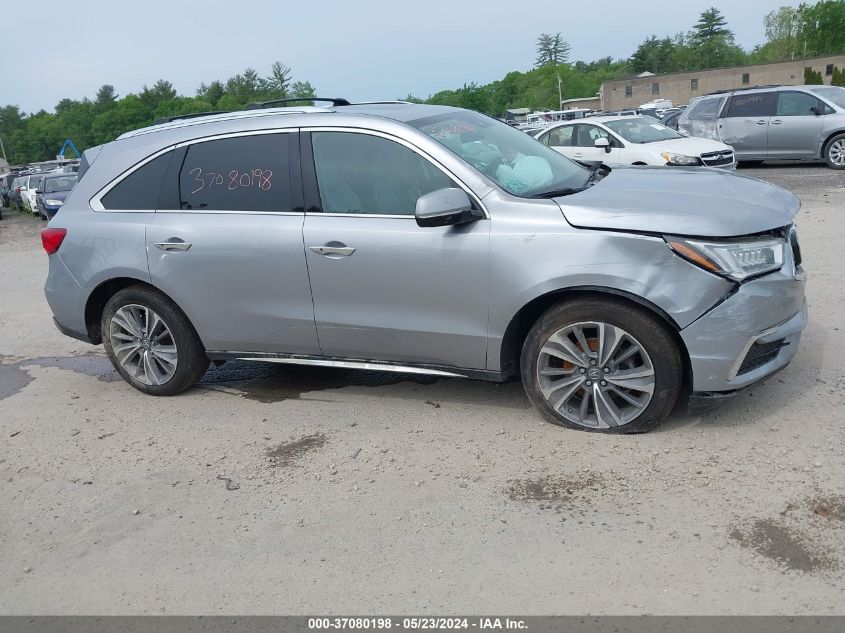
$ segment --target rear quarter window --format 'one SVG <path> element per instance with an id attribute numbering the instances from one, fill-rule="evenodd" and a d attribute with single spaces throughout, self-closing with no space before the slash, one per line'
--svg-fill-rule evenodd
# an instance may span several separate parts
<path id="1" fill-rule="evenodd" d="M 102 206 L 107 210 L 155 210 L 167 171 L 174 152 L 170 151 L 153 159 L 127 175 L 109 190 L 101 199 Z"/>

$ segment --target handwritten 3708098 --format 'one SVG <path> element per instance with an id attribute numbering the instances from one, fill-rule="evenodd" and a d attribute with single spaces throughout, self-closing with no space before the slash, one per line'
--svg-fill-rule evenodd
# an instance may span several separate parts
<path id="1" fill-rule="evenodd" d="M 202 168 L 195 167 L 188 172 L 194 177 L 195 188 L 190 194 L 195 194 L 205 189 L 210 189 L 216 187 L 224 187 L 231 191 L 241 188 L 256 188 L 262 191 L 268 191 L 272 189 L 272 170 L 257 168 L 245 171 L 232 170 L 227 173 L 210 171 L 204 173 Z"/>

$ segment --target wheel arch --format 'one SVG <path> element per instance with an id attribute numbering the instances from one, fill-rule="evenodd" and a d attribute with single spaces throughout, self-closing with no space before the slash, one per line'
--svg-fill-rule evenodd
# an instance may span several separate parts
<path id="1" fill-rule="evenodd" d="M 821 146 L 821 153 L 820 157 L 822 160 L 826 160 L 826 154 L 828 146 L 835 137 L 840 135 L 845 134 L 845 129 L 840 129 L 829 134 L 823 142 Z"/>
<path id="2" fill-rule="evenodd" d="M 522 347 L 530 329 L 541 315 L 553 305 L 562 301 L 577 298 L 606 298 L 618 300 L 638 307 L 645 310 L 665 325 L 680 352 L 683 366 L 683 385 L 686 390 L 692 383 L 692 371 L 689 353 L 680 333 L 680 326 L 667 312 L 651 302 L 631 293 L 619 289 L 595 286 L 581 286 L 577 287 L 554 290 L 534 298 L 517 311 L 509 323 L 503 336 L 500 354 L 500 367 L 503 378 L 508 379 L 518 377 L 520 373 L 520 356 Z"/>
<path id="3" fill-rule="evenodd" d="M 159 288 L 142 279 L 124 276 L 109 279 L 100 283 L 90 294 L 86 302 L 84 314 L 87 333 L 92 343 L 97 344 L 102 343 L 101 320 L 102 314 L 106 304 L 110 298 L 120 291 L 131 286 L 142 286 L 154 290 L 167 298 L 184 314 L 186 313 L 173 298 Z M 187 319 L 193 329 L 193 324 L 186 314 Z"/>

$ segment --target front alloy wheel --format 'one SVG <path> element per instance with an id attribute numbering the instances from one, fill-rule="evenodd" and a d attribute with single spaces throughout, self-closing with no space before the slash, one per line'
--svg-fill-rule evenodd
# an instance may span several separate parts
<path id="1" fill-rule="evenodd" d="M 561 328 L 548 339 L 540 350 L 537 366 L 537 378 L 541 392 L 551 408 L 570 422 L 583 427 L 608 429 L 625 425 L 636 419 L 650 403 L 655 387 L 655 374 L 651 359 L 640 342 L 623 329 L 603 322 L 581 322 Z"/>
<path id="2" fill-rule="evenodd" d="M 553 423 L 582 430 L 616 433 L 644 432 L 666 419 L 674 407 L 682 388 L 683 368 L 679 347 L 667 324 L 644 308 L 614 297 L 583 296 L 553 305 L 535 322 L 524 341 L 520 361 L 520 372 L 527 395 L 534 405 Z"/>

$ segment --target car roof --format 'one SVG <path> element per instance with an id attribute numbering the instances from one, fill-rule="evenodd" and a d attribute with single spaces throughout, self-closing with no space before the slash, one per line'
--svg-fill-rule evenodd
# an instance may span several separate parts
<path id="1" fill-rule="evenodd" d="M 225 112 L 169 121 L 128 132 L 118 137 L 118 140 L 177 129 L 241 120 L 250 120 L 258 118 L 267 119 L 270 125 L 281 124 L 280 127 L 294 127 L 299 115 L 310 115 L 317 114 L 329 116 L 335 114 L 382 117 L 405 123 L 417 119 L 459 110 L 451 107 L 394 101 L 392 102 L 373 102 L 353 104 L 342 106 L 316 107 L 317 106 L 268 108 Z"/>
<path id="2" fill-rule="evenodd" d="M 563 121 L 548 127 L 557 127 L 565 125 L 572 125 L 580 123 L 605 123 L 610 121 L 627 120 L 640 119 L 645 118 L 649 115 L 611 115 L 607 116 L 598 116 L 581 119 L 576 119 L 568 121 Z"/>

